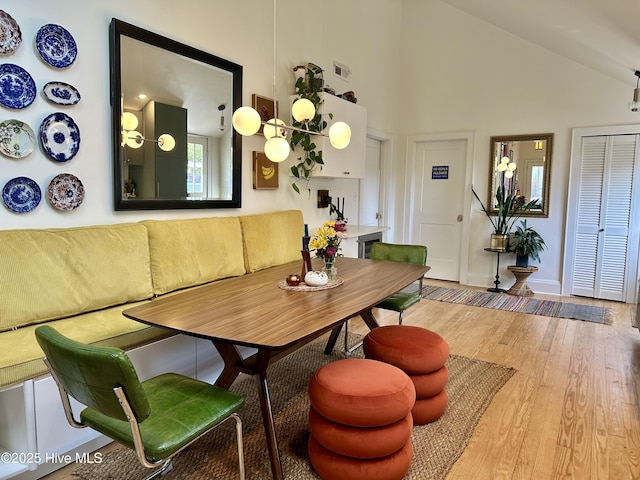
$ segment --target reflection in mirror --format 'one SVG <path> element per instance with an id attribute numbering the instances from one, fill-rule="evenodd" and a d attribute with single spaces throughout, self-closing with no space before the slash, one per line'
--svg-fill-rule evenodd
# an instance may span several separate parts
<path id="1" fill-rule="evenodd" d="M 496 214 L 496 192 L 501 181 L 505 181 L 505 187 L 510 191 L 522 196 L 525 204 L 532 200 L 537 200 L 536 207 L 527 212 L 523 212 L 521 216 L 537 216 L 548 217 L 551 163 L 551 158 L 553 139 L 553 133 L 507 136 L 491 136 L 489 185 L 488 196 L 489 213 Z M 501 171 L 507 169 L 506 175 Z"/>
<path id="2" fill-rule="evenodd" d="M 110 30 L 112 122 L 114 158 L 114 190 L 116 210 L 191 208 L 239 208 L 241 204 L 241 138 L 230 126 L 229 114 L 242 105 L 242 66 L 113 18 Z"/>

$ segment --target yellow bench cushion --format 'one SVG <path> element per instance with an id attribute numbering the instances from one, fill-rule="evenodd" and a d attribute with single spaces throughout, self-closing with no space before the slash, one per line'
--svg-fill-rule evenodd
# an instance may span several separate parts
<path id="1" fill-rule="evenodd" d="M 47 322 L 51 326 L 63 334 L 78 341 L 128 349 L 176 334 L 171 331 L 146 325 L 127 318 L 122 315 L 122 311 L 145 302 L 137 302 L 129 304 L 87 313 L 64 319 Z M 39 325 L 30 325 L 16 330 L 3 332 L 0 337 L 0 388 L 24 381 L 44 374 L 48 371 L 42 359 L 44 355 L 35 338 L 34 330 Z"/>
<path id="2" fill-rule="evenodd" d="M 274 266 L 291 262 L 297 260 L 301 261 L 302 237 L 304 233 L 304 229 L 302 212 L 298 210 L 287 210 L 271 213 L 241 216 L 242 231 L 243 235 L 246 271 L 250 273 Z"/>
<path id="3" fill-rule="evenodd" d="M 152 297 L 152 287 L 149 264 L 149 253 L 146 227 L 137 224 L 112 225 L 58 229 L 12 230 L 0 231 L 0 331 L 60 318 Z"/>
<path id="4" fill-rule="evenodd" d="M 148 229 L 154 294 L 159 295 L 175 290 L 199 285 L 224 278 L 245 274 L 243 253 L 242 234 L 238 217 L 213 217 L 182 220 L 148 220 L 141 222 Z"/>

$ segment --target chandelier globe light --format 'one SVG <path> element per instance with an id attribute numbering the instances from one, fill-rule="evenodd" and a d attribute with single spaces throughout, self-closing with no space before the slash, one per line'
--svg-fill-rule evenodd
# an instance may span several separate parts
<path id="1" fill-rule="evenodd" d="M 351 137 L 351 130 L 348 124 L 341 121 L 339 121 L 332 124 L 329 130 L 329 139 L 332 146 L 337 149 L 344 149 L 349 145 Z"/>
<path id="2" fill-rule="evenodd" d="M 288 158 L 290 151 L 290 147 L 288 141 L 284 137 L 278 136 L 274 136 L 266 141 L 264 148 L 265 155 L 273 162 L 280 163 Z"/>
<path id="3" fill-rule="evenodd" d="M 292 108 L 292 115 L 295 120 L 302 123 L 306 122 L 314 118 L 316 112 L 314 104 L 308 99 L 304 98 L 300 98 L 293 103 Z"/>
<path id="4" fill-rule="evenodd" d="M 232 125 L 237 132 L 244 136 L 251 136 L 257 133 L 262 125 L 265 138 L 264 154 L 273 162 L 281 162 L 288 158 L 291 149 L 289 144 L 285 138 L 287 131 L 300 131 L 308 134 L 310 130 L 286 125 L 283 121 L 278 118 L 278 112 L 276 90 L 276 60 L 277 0 L 273 0 L 273 60 L 274 64 L 273 89 L 274 118 L 263 122 L 260 115 L 254 108 L 247 106 L 240 107 L 232 114 Z M 341 150 L 349 145 L 351 133 L 350 127 L 345 122 L 337 122 L 330 127 L 329 135 L 322 132 L 313 132 L 314 135 L 328 137 L 333 147 Z M 292 107 L 292 115 L 295 120 L 303 124 L 313 120 L 316 114 L 315 105 L 308 99 L 302 98 L 295 101 Z"/>
<path id="5" fill-rule="evenodd" d="M 261 124 L 261 119 L 259 113 L 251 107 L 244 106 L 237 109 L 232 116 L 232 122 L 233 126 L 237 132 L 244 136 L 250 136 L 256 134 L 260 128 Z"/>

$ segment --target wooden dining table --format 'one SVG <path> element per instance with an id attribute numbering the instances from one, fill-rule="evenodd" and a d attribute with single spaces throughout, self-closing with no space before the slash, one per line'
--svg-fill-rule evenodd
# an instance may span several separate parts
<path id="1" fill-rule="evenodd" d="M 302 261 L 281 265 L 241 276 L 221 280 L 179 293 L 161 297 L 150 302 L 124 311 L 126 317 L 147 324 L 166 328 L 181 333 L 211 340 L 224 362 L 223 370 L 214 384 L 228 389 L 240 373 L 253 375 L 257 383 L 262 416 L 273 478 L 282 480 L 283 476 L 267 379 L 267 370 L 270 364 L 300 348 L 327 332 L 332 331 L 324 353 L 332 350 L 344 322 L 359 314 L 371 330 L 378 326 L 371 309 L 390 295 L 406 287 L 424 275 L 430 267 L 389 261 L 338 257 L 336 264 L 340 286 L 312 291 L 283 289 L 281 283 L 290 274 L 300 273 Z M 238 346 L 254 347 L 258 352 L 244 359 L 240 353 Z M 321 261 L 316 259 L 312 268 L 321 269 Z"/>

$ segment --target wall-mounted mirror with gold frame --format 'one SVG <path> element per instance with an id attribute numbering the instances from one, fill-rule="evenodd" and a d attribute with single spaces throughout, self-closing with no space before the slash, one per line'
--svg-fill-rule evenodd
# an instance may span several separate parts
<path id="1" fill-rule="evenodd" d="M 496 192 L 500 183 L 505 177 L 501 163 L 505 165 L 512 174 L 506 174 L 511 177 L 507 179 L 509 189 L 523 196 L 524 204 L 532 200 L 537 200 L 535 207 L 528 211 L 523 212 L 521 216 L 534 216 L 549 217 L 549 203 L 552 149 L 553 145 L 553 133 L 544 133 L 542 134 L 534 134 L 499 136 L 492 136 L 490 143 L 490 162 L 488 199 L 487 203 L 490 214 L 496 214 Z"/>

